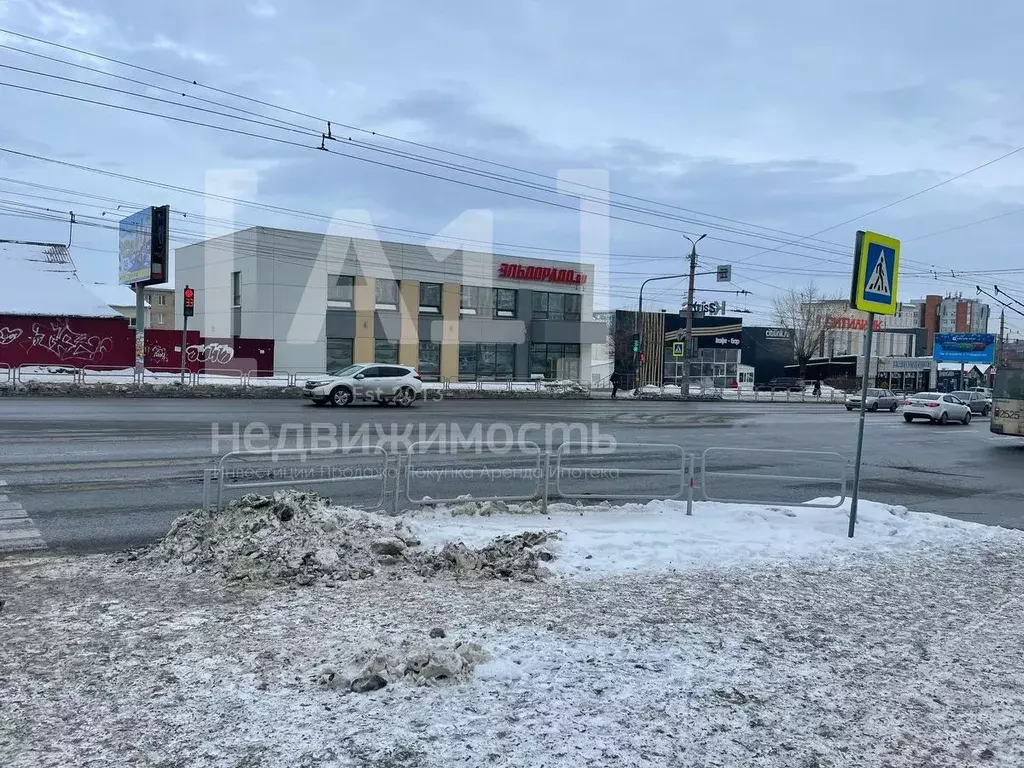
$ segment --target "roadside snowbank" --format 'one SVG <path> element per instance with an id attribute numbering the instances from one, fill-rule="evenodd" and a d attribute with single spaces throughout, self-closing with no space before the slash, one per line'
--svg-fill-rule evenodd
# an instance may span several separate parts
<path id="1" fill-rule="evenodd" d="M 299 588 L 293 582 L 255 581 L 245 587 L 155 559 L 121 562 L 105 557 L 0 561 L 0 750 L 7 768 L 62 768 L 67 765 L 228 767 L 533 768 L 706 766 L 1013 766 L 1024 765 L 1024 658 L 1017 652 L 1024 615 L 1024 534 L 863 502 L 857 538 L 847 539 L 844 513 L 803 507 L 754 508 L 700 503 L 691 518 L 676 504 L 551 508 L 549 516 L 491 506 L 483 516 L 438 509 L 402 523 L 424 552 L 456 544 L 467 551 L 494 538 L 542 528 L 564 532 L 551 563 L 564 577 L 539 581 L 436 578 L 415 572 Z"/>

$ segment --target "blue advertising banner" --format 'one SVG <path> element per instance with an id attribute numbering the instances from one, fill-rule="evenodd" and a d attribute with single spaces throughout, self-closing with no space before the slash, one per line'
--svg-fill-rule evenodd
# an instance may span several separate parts
<path id="1" fill-rule="evenodd" d="M 995 336 L 991 334 L 937 334 L 934 339 L 933 359 L 938 362 L 961 362 L 966 363 L 988 365 L 994 363 L 995 343 Z"/>

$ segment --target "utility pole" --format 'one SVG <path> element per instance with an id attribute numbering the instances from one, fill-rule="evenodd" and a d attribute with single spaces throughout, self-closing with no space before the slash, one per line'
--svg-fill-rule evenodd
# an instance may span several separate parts
<path id="1" fill-rule="evenodd" d="M 690 390 L 691 369 L 693 356 L 693 308 L 695 288 L 696 265 L 697 261 L 696 244 L 706 237 L 706 233 L 699 236 L 696 241 L 687 236 L 683 235 L 691 244 L 691 251 L 689 257 L 689 278 L 685 328 L 686 335 L 684 381 L 682 392 L 685 396 L 689 396 Z"/>

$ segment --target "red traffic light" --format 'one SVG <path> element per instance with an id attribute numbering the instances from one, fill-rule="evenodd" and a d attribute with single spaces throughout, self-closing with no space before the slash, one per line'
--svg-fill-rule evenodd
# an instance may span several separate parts
<path id="1" fill-rule="evenodd" d="M 195 304 L 195 293 L 194 289 L 187 287 L 184 290 L 184 303 L 186 308 L 194 308 Z"/>

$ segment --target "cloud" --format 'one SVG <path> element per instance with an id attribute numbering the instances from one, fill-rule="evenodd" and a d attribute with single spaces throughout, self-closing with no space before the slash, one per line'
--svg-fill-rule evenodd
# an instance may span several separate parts
<path id="1" fill-rule="evenodd" d="M 190 61 L 209 66 L 219 64 L 220 60 L 217 56 L 171 39 L 160 33 L 149 46 L 153 50 L 169 52 L 186 61 Z"/>
<path id="2" fill-rule="evenodd" d="M 34 13 L 43 35 L 56 37 L 64 41 L 90 41 L 104 34 L 110 26 L 110 21 L 101 15 L 69 7 L 55 0 L 47 0 L 43 2 L 34 4 Z"/>

